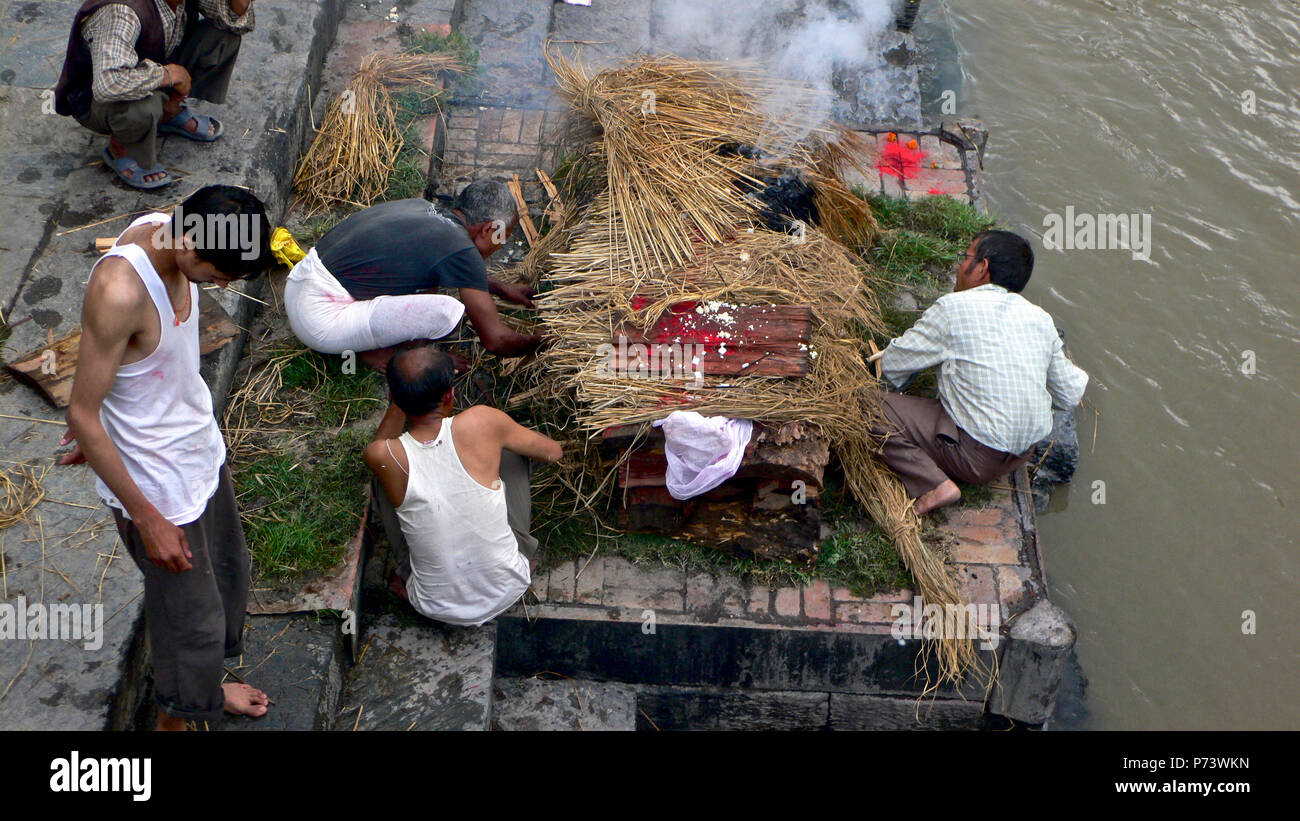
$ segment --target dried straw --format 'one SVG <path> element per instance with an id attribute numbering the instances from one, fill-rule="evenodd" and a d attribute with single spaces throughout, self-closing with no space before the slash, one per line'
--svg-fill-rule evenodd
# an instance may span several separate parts
<path id="1" fill-rule="evenodd" d="M 774 83 L 749 69 L 664 58 L 642 58 L 597 74 L 548 50 L 547 57 L 576 114 L 594 124 L 594 141 L 571 148 L 584 159 L 573 174 L 556 176 L 566 204 L 564 216 L 533 247 L 522 266 L 525 277 L 542 285 L 541 325 L 553 342 L 534 361 L 511 374 L 537 420 L 567 447 L 569 469 L 543 473 L 537 495 L 560 486 L 573 497 L 572 513 L 606 507 L 619 466 L 602 462 L 592 438 L 608 426 L 650 422 L 680 408 L 768 422 L 800 421 L 821 427 L 830 437 L 853 495 L 893 538 L 926 603 L 960 604 L 962 594 L 943 557 L 921 542 L 918 519 L 898 478 L 875 458 L 869 429 L 879 420 L 878 384 L 867 359 L 866 337 L 886 334 L 875 299 L 850 248 L 868 245 L 877 233 L 869 207 L 842 183 L 842 169 L 856 154 L 851 137 L 820 127 L 804 138 L 794 122 L 773 122 L 761 113 L 760 101 Z M 811 306 L 814 318 L 808 375 L 800 380 L 759 376 L 706 377 L 702 386 L 670 379 L 631 380 L 602 372 L 599 345 L 613 341 L 626 323 L 649 328 L 675 302 Z M 780 162 L 799 169 L 813 185 L 822 220 L 799 236 L 769 231 L 762 224 L 756 204 L 744 195 L 763 172 L 753 160 L 719 149 L 733 143 L 788 146 Z M 933 643 L 940 679 L 931 682 L 926 664 L 927 691 L 980 666 L 971 641 L 946 637 Z"/>
<path id="2" fill-rule="evenodd" d="M 390 88 L 405 87 L 425 92 L 432 98 L 442 89 L 438 72 L 462 72 L 465 67 L 455 55 L 443 53 L 425 54 L 400 54 L 377 52 L 366 56 L 344 93 L 331 102 L 316 137 L 299 165 L 293 181 L 294 191 L 305 208 L 307 216 L 339 204 L 367 208 L 383 195 L 402 146 L 402 134 L 399 128 L 397 107 L 390 93 Z"/>
<path id="3" fill-rule="evenodd" d="M 0 471 L 0 490 L 2 497 L 0 504 L 0 530 L 25 520 L 28 513 L 38 505 L 46 496 L 42 480 L 51 467 L 47 464 L 40 470 L 30 463 L 21 463 L 11 468 Z"/>

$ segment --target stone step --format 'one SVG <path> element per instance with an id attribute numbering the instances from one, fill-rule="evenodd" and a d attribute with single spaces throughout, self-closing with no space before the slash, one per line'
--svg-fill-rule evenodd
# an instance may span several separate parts
<path id="1" fill-rule="evenodd" d="M 334 724 L 334 730 L 488 730 L 491 710 L 496 627 L 494 623 L 475 628 L 456 627 L 433 622 L 409 611 L 385 613 L 361 624 L 359 658 L 348 674 Z"/>
<path id="2" fill-rule="evenodd" d="M 468 102 L 470 98 L 479 104 L 539 107 L 556 103 L 552 76 L 543 56 L 542 46 L 551 29 L 554 0 L 465 0 L 463 10 L 453 21 L 454 28 L 479 52 L 480 75 L 473 84 L 474 90 L 457 98 L 457 102 Z"/>
<path id="3" fill-rule="evenodd" d="M 0 300 L 7 324 L 6 358 L 63 336 L 78 326 L 85 281 L 96 259 L 93 239 L 122 232 L 132 215 L 163 207 L 209 183 L 248 185 L 265 201 L 274 223 L 285 209 L 293 167 L 311 122 L 306 107 L 344 4 L 341 0 L 258 0 L 256 29 L 244 40 L 226 105 L 199 104 L 226 124 L 226 137 L 212 144 L 167 137 L 159 149 L 162 164 L 185 172 L 183 180 L 162 191 L 143 192 L 127 188 L 98 162 L 106 141 L 66 117 L 41 115 L 44 96 L 57 80 L 76 3 L 51 2 L 8 4 L 0 12 L 7 39 L 22 40 L 23 48 L 5 51 L 5 71 L 0 72 L 0 192 Z M 47 499 L 4 533 L 6 602 L 80 604 L 102 607 L 103 630 L 97 641 L 0 641 L 0 668 L 8 691 L 0 708 L 0 729 L 122 729 L 134 720 L 147 686 L 141 577 L 117 539 L 112 519 L 95 492 L 93 472 L 85 467 L 53 468 L 43 479 Z M 0 424 L 6 460 L 45 463 L 58 446 L 64 416 L 24 387 L 10 385 L 2 399 L 7 417 Z M 203 372 L 212 390 L 218 419 L 244 342 L 243 336 L 205 359 Z M 238 288 L 256 295 L 264 278 L 213 293 L 240 327 L 248 327 L 254 303 L 232 293 Z"/>
<path id="4" fill-rule="evenodd" d="M 549 730 L 572 731 L 631 731 L 636 729 L 637 689 L 627 684 L 569 679 L 503 678 L 496 681 L 492 717 L 492 729 L 507 731 L 530 731 Z"/>
<path id="5" fill-rule="evenodd" d="M 555 5 L 552 35 L 557 43 L 578 43 L 577 54 L 584 63 L 601 66 L 613 60 L 642 52 L 649 53 L 652 49 L 651 17 L 654 5 L 643 0 L 603 0 L 595 6 L 581 6 L 559 3 Z"/>
<path id="6" fill-rule="evenodd" d="M 251 731 L 284 730 L 322 730 L 330 727 L 338 706 L 345 666 L 343 637 L 338 619 L 330 617 L 319 618 L 313 614 L 250 616 L 246 625 L 244 653 L 240 659 L 227 659 L 226 666 L 231 673 L 226 680 L 240 680 L 265 692 L 274 703 L 265 716 L 255 719 L 227 715 L 211 729 L 218 730 Z"/>

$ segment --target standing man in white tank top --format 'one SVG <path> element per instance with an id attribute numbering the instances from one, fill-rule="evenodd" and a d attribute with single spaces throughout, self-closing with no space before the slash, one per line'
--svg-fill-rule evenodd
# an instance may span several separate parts
<path id="1" fill-rule="evenodd" d="M 423 616 L 456 625 L 480 625 L 514 605 L 528 588 L 537 540 L 530 535 L 531 511 L 528 459 L 553 463 L 562 457 L 561 445 L 542 434 L 523 427 L 500 410 L 479 404 L 454 415 L 453 366 L 451 358 L 426 339 L 400 345 L 386 369 L 391 404 L 363 458 L 384 490 L 376 499 L 403 581 L 396 588 Z"/>
<path id="2" fill-rule="evenodd" d="M 247 190 L 230 186 L 208 186 L 191 195 L 170 215 L 155 212 L 135 220 L 94 267 L 84 296 L 81 340 L 64 441 L 78 443 L 62 464 L 88 462 L 98 476 L 97 491 L 115 513 L 119 534 L 145 579 L 144 597 L 158 712 L 157 730 L 184 730 L 186 720 L 216 720 L 225 712 L 256 717 L 267 713 L 267 695 L 245 684 L 223 683 L 223 658 L 240 654 L 249 578 L 249 560 L 228 469 L 224 441 L 213 414 L 211 394 L 200 373 L 198 283 L 226 284 L 261 273 L 270 265 L 270 227 L 263 204 Z"/>

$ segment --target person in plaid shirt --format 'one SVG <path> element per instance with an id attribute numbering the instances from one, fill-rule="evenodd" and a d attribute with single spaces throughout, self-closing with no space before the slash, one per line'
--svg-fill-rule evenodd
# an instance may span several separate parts
<path id="1" fill-rule="evenodd" d="M 1063 343 L 1049 314 L 1020 296 L 1032 273 L 1034 257 L 1030 244 L 1013 232 L 987 231 L 975 236 L 958 268 L 954 292 L 939 298 L 905 334 L 892 340 L 881 356 L 883 377 L 897 390 L 919 371 L 938 365 L 938 400 L 887 392 L 880 400 L 884 421 L 875 431 L 882 460 L 899 474 L 919 514 L 956 502 L 962 494 L 954 480 L 974 484 L 987 482 L 1024 465 L 1032 447 L 1052 430 L 1052 409 L 1071 410 L 1081 399 L 1089 377 L 1066 357 Z"/>
<path id="2" fill-rule="evenodd" d="M 242 36 L 255 26 L 251 0 L 85 0 L 74 19 L 63 69 L 55 93 L 56 112 L 73 118 L 92 131 L 110 136 L 103 162 L 127 184 L 136 188 L 159 188 L 174 181 L 157 159 L 157 134 L 170 134 L 207 143 L 220 138 L 224 127 L 212 116 L 192 113 L 183 102 L 191 96 L 218 104 L 224 103 Z"/>

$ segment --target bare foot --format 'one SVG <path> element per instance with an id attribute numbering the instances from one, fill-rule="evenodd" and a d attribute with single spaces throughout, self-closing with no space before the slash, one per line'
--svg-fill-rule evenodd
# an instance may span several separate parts
<path id="1" fill-rule="evenodd" d="M 222 683 L 225 700 L 224 708 L 226 712 L 235 715 L 243 715 L 253 717 L 259 717 L 267 713 L 269 699 L 265 693 L 246 684 L 233 682 Z"/>
<path id="2" fill-rule="evenodd" d="M 125 146 L 115 138 L 110 138 L 109 145 L 110 151 L 115 158 L 119 158 L 126 156 L 127 152 Z M 167 176 L 165 171 L 145 175 L 144 180 L 147 182 L 153 182 Z M 133 169 L 128 169 L 123 172 L 127 177 L 133 177 L 134 173 Z"/>
<path id="3" fill-rule="evenodd" d="M 914 507 L 917 515 L 923 515 L 934 509 L 952 504 L 961 499 L 961 492 L 957 485 L 951 480 L 947 480 L 940 485 L 924 494 L 916 500 Z"/>
<path id="4" fill-rule="evenodd" d="M 393 593 L 403 600 L 409 602 L 409 597 L 403 581 L 400 576 L 394 573 L 391 577 L 389 582 L 388 589 Z"/>

